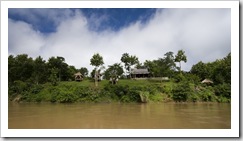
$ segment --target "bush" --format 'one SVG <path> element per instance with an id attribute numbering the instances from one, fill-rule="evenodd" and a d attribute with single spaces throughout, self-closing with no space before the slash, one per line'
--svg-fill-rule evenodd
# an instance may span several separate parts
<path id="1" fill-rule="evenodd" d="M 177 85 L 177 86 L 173 88 L 172 92 L 173 96 L 172 97 L 174 101 L 179 102 L 183 101 L 183 102 L 187 101 L 189 96 L 190 96 L 192 92 L 192 88 L 191 90 L 189 83 L 185 81 L 181 82 Z"/>
<path id="2" fill-rule="evenodd" d="M 167 94 L 171 94 L 172 92 L 172 88 L 171 87 L 173 86 L 163 85 L 162 89 L 161 87 L 161 92 Z"/>
<path id="3" fill-rule="evenodd" d="M 208 88 L 204 89 L 206 90 L 203 90 L 201 95 L 202 101 L 208 102 L 212 102 L 215 101 L 215 96 L 213 92 L 213 91 Z"/>
<path id="4" fill-rule="evenodd" d="M 31 93 L 33 94 L 37 94 L 41 92 L 41 91 L 44 87 L 41 85 L 33 85 L 31 89 L 30 90 Z"/>
<path id="5" fill-rule="evenodd" d="M 28 90 L 29 87 L 28 87 L 27 83 L 23 82 L 24 81 L 16 80 L 18 81 L 14 81 L 13 91 L 14 91 L 19 94 L 23 93 L 23 92 Z"/>
<path id="6" fill-rule="evenodd" d="M 139 102 L 140 100 L 139 91 L 143 90 L 142 89 L 141 87 L 135 87 L 137 86 L 131 87 L 130 87 L 127 85 L 124 86 L 120 85 L 107 85 L 104 87 L 104 91 L 105 91 L 110 94 L 112 99 L 114 99 L 118 101 L 125 102 Z"/>
<path id="7" fill-rule="evenodd" d="M 73 93 L 68 91 L 63 90 L 61 91 L 60 92 L 60 93 L 57 97 L 57 101 L 61 103 L 72 103 L 76 101 L 78 97 L 74 94 Z"/>
<path id="8" fill-rule="evenodd" d="M 174 81 L 177 83 L 182 82 L 186 80 L 185 76 L 180 73 L 176 75 L 175 74 Z"/>
<path id="9" fill-rule="evenodd" d="M 197 94 L 193 93 L 192 95 L 191 93 L 190 100 L 190 101 L 195 102 L 199 101 L 199 96 Z"/>
<path id="10" fill-rule="evenodd" d="M 226 83 L 222 83 L 224 84 L 219 84 L 215 86 L 214 87 L 215 95 L 218 96 L 224 97 L 228 99 L 231 99 L 231 85 Z"/>

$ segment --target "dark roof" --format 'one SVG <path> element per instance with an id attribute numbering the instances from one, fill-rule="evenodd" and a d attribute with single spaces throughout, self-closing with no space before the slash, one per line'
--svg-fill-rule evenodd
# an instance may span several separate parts
<path id="1" fill-rule="evenodd" d="M 149 74 L 148 69 L 133 69 L 131 73 L 134 74 Z"/>

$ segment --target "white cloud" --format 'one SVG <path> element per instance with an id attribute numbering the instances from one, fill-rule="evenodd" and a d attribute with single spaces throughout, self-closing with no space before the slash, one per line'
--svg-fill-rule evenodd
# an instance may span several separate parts
<path id="1" fill-rule="evenodd" d="M 22 22 L 16 22 L 10 19 L 8 20 L 9 26 L 9 30 L 8 34 L 9 40 L 8 45 L 9 43 L 9 54 L 16 54 L 14 55 L 21 54 L 28 54 L 31 56 L 36 56 L 39 54 L 42 47 L 45 43 L 44 37 L 43 36 L 40 32 L 33 30 L 32 26 L 26 23 Z"/>
<path id="2" fill-rule="evenodd" d="M 57 31 L 44 37 L 40 32 L 36 31 L 28 24 L 21 22 L 15 22 L 9 19 L 9 53 L 13 53 L 16 54 L 25 52 L 32 56 L 40 55 L 47 59 L 52 56 L 63 56 L 68 64 L 76 66 L 76 68 L 87 67 L 90 71 L 93 67 L 90 64 L 90 59 L 94 53 L 100 53 L 103 57 L 106 66 L 120 61 L 121 55 L 126 52 L 132 55 L 136 55 L 142 63 L 147 59 L 148 60 L 156 59 L 163 56 L 167 51 L 172 51 L 176 54 L 179 49 L 185 50 L 186 52 L 188 62 L 181 65 L 183 70 L 190 70 L 191 66 L 201 60 L 206 62 L 221 58 L 227 55 L 231 51 L 230 42 L 231 42 L 230 35 L 231 30 L 230 29 L 230 9 L 163 9 L 157 11 L 153 18 L 145 25 L 138 21 L 116 32 L 112 31 L 109 29 L 98 33 L 90 30 L 88 26 L 88 20 L 79 11 L 75 11 L 69 18 L 62 19 L 58 25 Z M 98 26 L 106 17 L 102 17 L 97 19 L 95 26 Z M 55 19 L 56 14 L 52 14 Z M 95 17 L 91 20 L 95 22 Z"/>

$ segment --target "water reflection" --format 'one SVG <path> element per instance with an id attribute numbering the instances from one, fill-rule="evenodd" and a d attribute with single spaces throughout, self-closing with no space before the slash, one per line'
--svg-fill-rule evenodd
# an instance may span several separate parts
<path id="1" fill-rule="evenodd" d="M 44 129 L 109 129 L 210 129 L 231 128 L 231 116 L 230 118 L 231 110 L 230 104 L 206 103 L 200 103 L 196 104 L 190 103 L 185 104 L 177 103 L 143 104 L 67 104 L 57 104 L 43 103 L 39 104 L 31 103 L 24 103 L 20 104 L 14 103 L 9 103 L 9 122 L 8 124 L 10 129 L 14 128 Z"/>

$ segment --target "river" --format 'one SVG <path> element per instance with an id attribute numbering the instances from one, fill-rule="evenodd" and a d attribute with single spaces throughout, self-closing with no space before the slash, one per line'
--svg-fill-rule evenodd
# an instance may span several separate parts
<path id="1" fill-rule="evenodd" d="M 9 103 L 8 112 L 8 128 L 11 129 L 231 129 L 231 105 L 227 103 L 161 103 L 157 104 L 153 103 L 141 104 L 123 104 L 115 103 L 103 104 L 85 103 L 65 104 L 39 103 Z"/>

